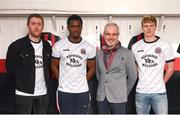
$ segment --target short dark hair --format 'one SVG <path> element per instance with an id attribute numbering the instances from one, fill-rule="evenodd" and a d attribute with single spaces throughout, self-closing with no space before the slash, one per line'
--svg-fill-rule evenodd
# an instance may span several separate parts
<path id="1" fill-rule="evenodd" d="M 69 26 L 72 20 L 79 20 L 83 26 L 83 22 L 80 16 L 75 14 L 71 15 L 70 15 L 67 20 L 67 25 Z"/>
<path id="2" fill-rule="evenodd" d="M 31 14 L 30 16 L 29 14 L 27 21 L 27 25 L 29 25 L 31 18 L 36 17 L 36 18 L 40 18 L 42 20 L 43 26 L 44 24 L 44 20 L 42 16 L 38 14 Z"/>

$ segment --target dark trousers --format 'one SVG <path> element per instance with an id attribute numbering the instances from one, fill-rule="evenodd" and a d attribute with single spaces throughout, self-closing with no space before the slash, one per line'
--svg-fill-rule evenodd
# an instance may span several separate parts
<path id="1" fill-rule="evenodd" d="M 96 100 L 97 88 L 98 82 L 96 78 L 96 76 L 95 76 L 90 80 L 88 80 L 89 89 L 90 95 L 91 96 L 90 105 L 89 109 L 88 114 L 97 114 L 97 104 Z"/>
<path id="2" fill-rule="evenodd" d="M 49 93 L 48 91 L 49 97 L 48 112 L 46 113 L 51 114 L 58 114 L 59 112 L 57 107 L 56 98 L 56 93 L 58 85 L 58 80 L 50 79 L 49 80 Z"/>
<path id="3" fill-rule="evenodd" d="M 110 114 L 108 113 L 117 114 L 125 114 L 126 112 L 126 102 L 122 103 L 112 103 L 108 102 L 107 98 L 105 98 L 104 101 L 97 101 L 98 113 L 101 114 Z"/>
<path id="4" fill-rule="evenodd" d="M 39 114 L 46 114 L 47 112 L 48 107 L 49 97 L 48 95 L 38 96 L 24 96 L 16 95 L 15 98 L 15 104 L 16 112 L 20 114 L 32 114 L 30 113 Z"/>
<path id="5" fill-rule="evenodd" d="M 87 114 L 89 106 L 89 92 L 81 93 L 67 93 L 59 91 L 58 92 L 58 100 L 60 109 L 60 113 L 63 114 Z"/>

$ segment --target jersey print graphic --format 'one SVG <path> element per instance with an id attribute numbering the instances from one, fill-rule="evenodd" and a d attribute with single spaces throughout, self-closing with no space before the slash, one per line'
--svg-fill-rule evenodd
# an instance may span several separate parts
<path id="1" fill-rule="evenodd" d="M 35 65 L 36 69 L 39 68 L 43 68 L 43 65 L 42 56 L 40 56 L 36 55 L 35 58 Z"/>

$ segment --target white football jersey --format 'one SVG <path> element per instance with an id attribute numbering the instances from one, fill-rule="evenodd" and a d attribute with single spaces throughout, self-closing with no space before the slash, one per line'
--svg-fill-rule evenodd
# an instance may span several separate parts
<path id="1" fill-rule="evenodd" d="M 132 46 L 132 50 L 135 55 L 136 61 L 138 65 L 138 74 L 139 80 L 136 88 L 136 92 L 143 93 L 162 93 L 166 92 L 165 83 L 163 79 L 164 70 L 165 64 L 166 62 L 173 61 L 174 58 L 172 46 L 167 42 L 160 40 L 162 39 L 157 39 L 156 41 L 152 42 L 145 42 L 143 38 L 142 40 L 139 41 Z"/>
<path id="2" fill-rule="evenodd" d="M 66 38 L 59 41 L 54 45 L 53 49 L 52 56 L 56 58 L 60 58 L 59 71 L 60 69 L 59 79 L 59 83 L 58 90 L 61 91 L 71 93 L 80 93 L 85 92 L 89 90 L 87 82 L 87 76 L 86 78 L 87 68 L 87 60 L 90 59 L 95 59 L 96 52 L 95 48 L 86 41 L 82 39 L 79 43 L 73 43 L 67 38 Z"/>

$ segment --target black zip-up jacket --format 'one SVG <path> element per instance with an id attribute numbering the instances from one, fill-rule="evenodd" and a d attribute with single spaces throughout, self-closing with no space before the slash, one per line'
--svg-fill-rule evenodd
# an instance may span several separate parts
<path id="1" fill-rule="evenodd" d="M 8 48 L 8 50 L 6 58 L 6 67 L 8 74 L 8 76 L 14 80 L 15 80 L 14 84 L 16 89 L 23 92 L 32 94 L 34 93 L 35 85 L 35 56 L 34 49 L 28 36 L 29 35 L 17 40 L 11 44 Z M 50 78 L 49 77 L 50 65 L 50 61 L 52 49 L 50 45 L 46 40 L 45 42 L 42 38 L 43 44 L 43 63 L 44 75 L 46 84 L 47 92 L 49 92 L 49 87 L 48 89 L 49 82 L 48 84 Z"/>

